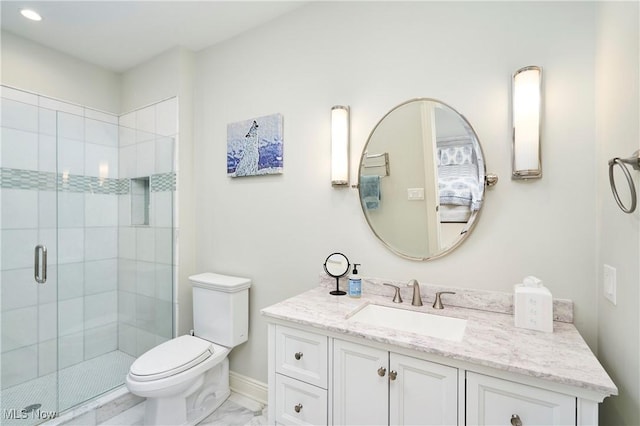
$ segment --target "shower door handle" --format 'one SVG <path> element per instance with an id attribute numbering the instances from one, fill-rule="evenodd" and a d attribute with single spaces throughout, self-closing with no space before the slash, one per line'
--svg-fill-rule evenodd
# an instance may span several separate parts
<path id="1" fill-rule="evenodd" d="M 46 246 L 42 245 L 38 245 L 35 247 L 34 262 L 34 277 L 37 283 L 44 284 L 47 279 L 47 250 Z M 42 268 L 41 265 L 41 253 L 42 255 Z"/>

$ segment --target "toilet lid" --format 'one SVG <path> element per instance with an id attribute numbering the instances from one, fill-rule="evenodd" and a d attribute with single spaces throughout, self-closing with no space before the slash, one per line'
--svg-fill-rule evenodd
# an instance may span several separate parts
<path id="1" fill-rule="evenodd" d="M 203 339 L 188 335 L 184 335 L 165 342 L 158 346 L 153 348 L 142 355 L 133 363 L 130 369 L 130 373 L 139 381 L 149 381 L 171 376 L 186 370 L 202 362 L 208 358 L 213 354 L 214 350 L 212 343 Z"/>

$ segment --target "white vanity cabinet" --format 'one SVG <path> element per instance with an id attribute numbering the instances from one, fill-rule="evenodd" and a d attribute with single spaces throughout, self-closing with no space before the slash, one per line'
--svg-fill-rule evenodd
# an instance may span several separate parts
<path id="1" fill-rule="evenodd" d="M 270 407 L 275 407 L 270 416 L 270 422 L 278 424 L 313 425 L 329 424 L 342 425 L 397 425 L 408 424 L 431 425 L 458 425 L 458 369 L 373 347 L 330 337 L 296 328 L 273 324 L 269 326 L 270 342 L 270 382 Z"/>
<path id="2" fill-rule="evenodd" d="M 471 372 L 466 372 L 466 425 L 495 425 L 500 424 L 509 425 L 576 425 L 576 397 L 555 392 L 510 381 Z"/>
<path id="3" fill-rule="evenodd" d="M 408 424 L 431 425 L 458 425 L 458 369 L 367 346 L 333 338 L 333 425 L 399 425 Z"/>
<path id="4" fill-rule="evenodd" d="M 597 402 L 578 397 L 564 389 L 559 392 L 544 381 L 527 379 L 520 382 L 517 376 L 497 372 L 492 376 L 471 366 L 452 366 L 426 359 L 427 355 L 408 351 L 394 352 L 392 348 L 372 342 L 361 343 L 362 339 L 345 340 L 334 334 L 279 324 L 269 324 L 269 423 L 281 425 L 496 425 L 597 425 Z"/>
<path id="5" fill-rule="evenodd" d="M 327 409 L 328 343 L 329 337 L 289 327 L 270 325 L 270 342 L 269 358 L 274 360 L 275 374 L 270 374 L 275 380 L 275 387 L 270 385 L 269 393 L 275 392 L 275 420 L 278 424 L 313 425 L 327 424 L 328 414 Z"/>
<path id="6" fill-rule="evenodd" d="M 360 425 L 517 425 L 561 425 L 594 426 L 598 425 L 598 405 L 606 397 L 617 394 L 618 390 L 573 325 L 567 322 L 555 321 L 553 334 L 514 328 L 512 316 L 499 312 L 453 307 L 444 312 L 454 317 L 466 319 L 465 331 L 460 340 L 439 339 L 393 328 L 351 320 L 370 303 L 393 308 L 388 296 L 364 293 L 362 299 L 341 298 L 330 295 L 326 287 L 318 287 L 261 310 L 268 322 L 268 390 L 269 424 Z M 436 315 L 430 307 L 407 307 L 406 308 Z"/>

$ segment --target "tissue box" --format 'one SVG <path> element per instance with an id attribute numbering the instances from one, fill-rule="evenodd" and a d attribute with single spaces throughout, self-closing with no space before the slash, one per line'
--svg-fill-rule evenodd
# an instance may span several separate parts
<path id="1" fill-rule="evenodd" d="M 514 285 L 514 310 L 515 326 L 517 327 L 547 332 L 553 332 L 553 313 L 552 296 L 549 290 L 545 286 L 536 287 L 532 287 L 521 284 Z"/>

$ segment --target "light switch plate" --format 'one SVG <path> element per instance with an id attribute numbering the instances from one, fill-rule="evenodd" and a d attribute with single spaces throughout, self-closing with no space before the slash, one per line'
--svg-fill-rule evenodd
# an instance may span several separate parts
<path id="1" fill-rule="evenodd" d="M 604 264 L 603 271 L 603 290 L 605 298 L 609 300 L 613 305 L 616 305 L 616 295 L 617 291 L 616 274 L 616 268 L 606 264 Z"/>
<path id="2" fill-rule="evenodd" d="M 412 201 L 423 200 L 424 200 L 425 195 L 424 194 L 424 188 L 408 188 L 407 191 L 408 200 Z"/>

